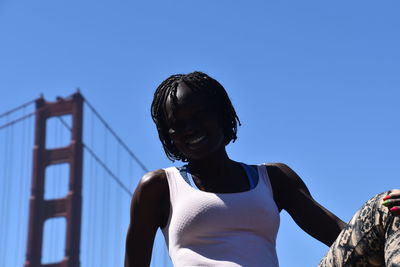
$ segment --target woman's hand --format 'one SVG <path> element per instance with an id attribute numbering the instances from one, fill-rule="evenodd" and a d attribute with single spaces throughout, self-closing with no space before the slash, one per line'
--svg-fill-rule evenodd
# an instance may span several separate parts
<path id="1" fill-rule="evenodd" d="M 383 202 L 382 204 L 387 207 L 390 211 L 392 213 L 398 215 L 400 215 L 400 190 L 393 190 L 392 192 L 383 198 Z"/>

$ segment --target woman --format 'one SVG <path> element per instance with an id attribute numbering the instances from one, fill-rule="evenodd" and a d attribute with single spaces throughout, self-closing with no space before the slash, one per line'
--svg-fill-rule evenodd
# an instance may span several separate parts
<path id="1" fill-rule="evenodd" d="M 385 237 L 386 232 L 381 232 L 382 226 L 398 234 L 400 233 L 394 226 L 399 223 L 398 217 L 388 213 L 386 208 L 381 206 L 382 195 L 377 196 L 367 203 L 362 213 L 364 217 L 361 221 L 359 215 L 349 226 L 315 201 L 304 183 L 296 173 L 284 164 L 249 165 L 231 160 L 228 156 L 225 148 L 227 144 L 236 140 L 237 126 L 240 122 L 225 90 L 216 80 L 201 72 L 194 72 L 186 75 L 173 75 L 163 82 L 156 90 L 151 109 L 152 115 L 167 157 L 172 160 L 180 160 L 186 163 L 181 169 L 173 167 L 158 170 L 145 174 L 135 191 L 131 205 L 131 220 L 127 235 L 125 266 L 136 267 L 149 266 L 154 238 L 158 227 L 163 231 L 174 266 L 244 266 L 248 267 L 269 266 L 278 266 L 275 244 L 279 223 L 279 213 L 282 209 L 286 210 L 300 227 L 309 234 L 329 246 L 334 244 L 326 257 L 321 262 L 320 266 L 350 266 L 364 262 L 371 262 L 370 258 L 373 253 L 373 264 L 384 264 L 385 258 L 384 252 L 391 251 L 386 264 L 400 264 L 399 240 L 395 239 L 391 240 L 391 246 L 387 249 L 383 248 L 386 239 L 377 241 L 381 236 Z M 398 192 L 388 191 L 385 204 L 394 212 L 399 210 Z M 360 226 L 367 222 L 373 229 L 377 229 L 379 236 L 370 242 L 364 242 L 366 234 Z M 378 252 L 369 248 L 370 243 L 379 247 Z M 360 251 L 358 244 L 364 244 L 364 250 Z M 365 218 L 366 214 L 372 214 L 372 217 Z M 345 253 L 350 251 L 350 256 Z"/>

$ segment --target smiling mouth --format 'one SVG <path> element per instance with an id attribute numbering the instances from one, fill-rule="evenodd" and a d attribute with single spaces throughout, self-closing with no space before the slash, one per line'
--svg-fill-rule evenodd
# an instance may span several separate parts
<path id="1" fill-rule="evenodd" d="M 186 142 L 188 145 L 196 145 L 200 143 L 206 138 L 205 135 L 197 135 L 193 137 L 188 139 Z"/>

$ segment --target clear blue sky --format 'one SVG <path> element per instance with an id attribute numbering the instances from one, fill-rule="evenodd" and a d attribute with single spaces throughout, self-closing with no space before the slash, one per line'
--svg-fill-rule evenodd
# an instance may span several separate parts
<path id="1" fill-rule="evenodd" d="M 161 81 L 172 74 L 202 70 L 218 80 L 227 88 L 242 123 L 237 142 L 228 146 L 231 158 L 248 163 L 284 162 L 293 168 L 303 179 L 316 199 L 346 222 L 361 204 L 374 194 L 387 189 L 399 187 L 400 159 L 400 1 L 240 1 L 227 0 L 131 1 L 19 1 L 1 0 L 0 7 L 0 91 L 3 98 L 0 102 L 0 113 L 37 97 L 42 93 L 48 99 L 71 94 L 78 87 L 151 170 L 172 165 L 164 155 L 149 113 L 149 108 L 154 90 Z M 277 248 L 281 266 L 315 266 L 326 252 L 327 247 L 310 237 L 297 227 L 286 213 L 282 212 Z"/>

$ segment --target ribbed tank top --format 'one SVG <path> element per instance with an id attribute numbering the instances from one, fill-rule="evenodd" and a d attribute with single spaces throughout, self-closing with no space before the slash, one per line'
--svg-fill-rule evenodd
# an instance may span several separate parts
<path id="1" fill-rule="evenodd" d="M 274 200 L 271 186 L 265 165 L 258 165 L 258 172 L 259 177 L 257 185 L 252 189 L 244 192 L 232 193 L 213 193 L 202 191 L 191 186 L 185 181 L 176 167 L 165 168 L 169 186 L 171 207 L 168 223 L 162 230 L 167 244 L 170 256 L 175 267 L 201 266 L 232 267 L 242 266 L 247 267 L 279 267 L 276 252 L 276 238 L 280 220 L 278 210 Z"/>

